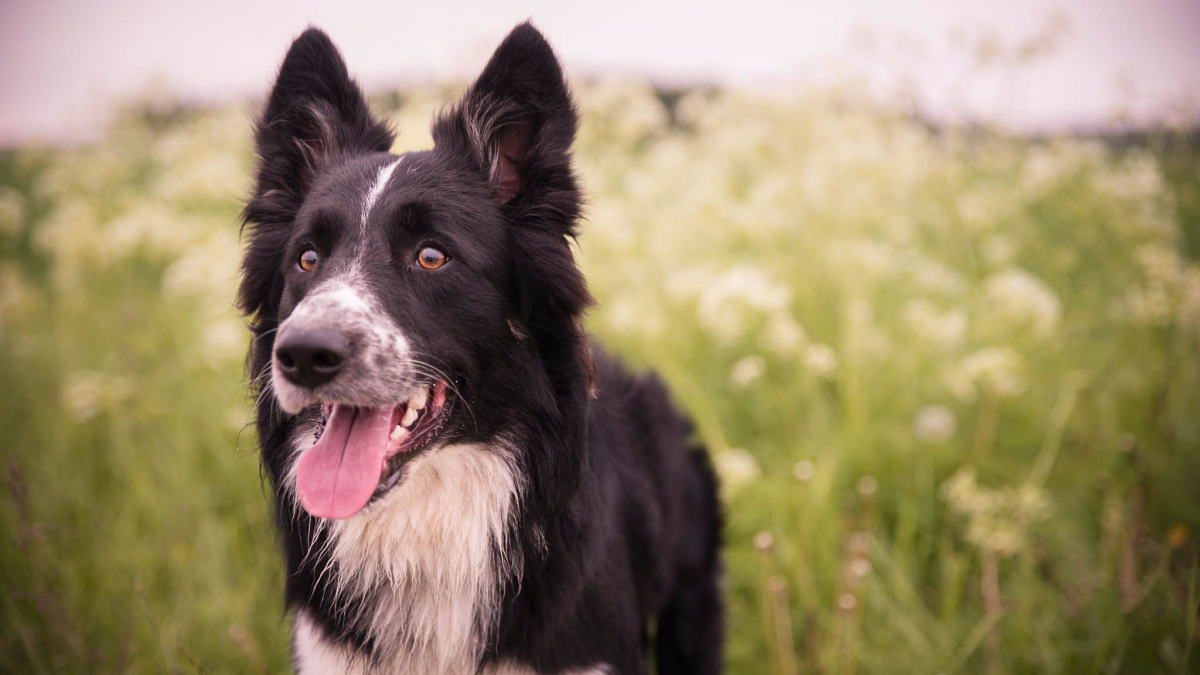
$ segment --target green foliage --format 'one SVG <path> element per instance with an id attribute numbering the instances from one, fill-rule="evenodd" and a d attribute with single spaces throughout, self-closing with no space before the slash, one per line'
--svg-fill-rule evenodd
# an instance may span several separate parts
<path id="1" fill-rule="evenodd" d="M 722 475 L 726 508 L 730 673 L 1183 672 L 1196 669 L 1197 559 L 1194 483 L 1200 468 L 1200 268 L 1195 260 L 1200 217 L 1197 145 L 1181 135 L 1123 148 L 1079 137 L 1032 140 L 995 133 L 931 128 L 842 88 L 789 97 L 695 91 L 661 98 L 640 84 L 603 83 L 578 90 L 585 120 L 576 149 L 591 201 L 578 256 L 600 303 L 589 318 L 593 333 L 632 364 L 658 369 L 694 417 Z M 232 306 L 239 254 L 237 214 L 250 171 L 248 114 L 240 109 L 192 110 L 145 104 L 123 115 L 99 145 L 74 149 L 20 148 L 0 157 L 0 425 L 6 432 L 0 514 L 0 659 L 11 672 L 279 672 L 287 669 L 287 619 L 281 612 L 282 572 L 256 456 L 242 364 L 248 336 Z M 426 146 L 429 113 L 449 97 L 448 91 L 416 91 L 386 99 L 402 133 L 396 150 Z"/>

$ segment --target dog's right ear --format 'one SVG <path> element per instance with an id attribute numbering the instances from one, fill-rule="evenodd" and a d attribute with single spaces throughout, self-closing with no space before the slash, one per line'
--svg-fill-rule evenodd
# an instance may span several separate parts
<path id="1" fill-rule="evenodd" d="M 254 198 L 259 199 L 280 190 L 292 197 L 303 197 L 314 177 L 334 153 L 348 151 L 388 151 L 394 136 L 386 126 L 372 117 L 365 99 L 356 83 L 352 80 L 338 51 L 326 34 L 316 28 L 309 28 L 294 41 L 283 62 L 266 105 L 256 127 L 255 139 L 259 163 Z M 257 209 L 247 215 L 258 216 Z"/>
<path id="2" fill-rule="evenodd" d="M 576 132 L 577 116 L 558 58 L 542 34 L 528 22 L 517 25 L 498 47 L 484 69 L 459 102 L 438 116 L 432 130 L 436 148 L 467 161 L 486 179 L 496 202 L 515 212 L 525 205 L 527 211 L 554 211 L 560 222 L 545 224 L 562 235 L 572 231 L 579 209 L 579 197 L 571 167 L 570 148 Z M 531 226 L 531 218 L 513 218 Z"/>
<path id="3" fill-rule="evenodd" d="M 336 153 L 388 151 L 394 138 L 387 126 L 374 118 L 359 87 L 349 76 L 345 63 L 326 33 L 311 27 L 294 41 L 284 60 L 255 131 L 257 163 L 256 182 L 243 214 L 244 222 L 252 226 L 252 237 L 243 264 L 243 279 L 238 301 L 244 312 L 261 316 L 273 309 L 273 286 L 252 272 L 279 269 L 281 252 L 295 217 L 315 177 Z"/>

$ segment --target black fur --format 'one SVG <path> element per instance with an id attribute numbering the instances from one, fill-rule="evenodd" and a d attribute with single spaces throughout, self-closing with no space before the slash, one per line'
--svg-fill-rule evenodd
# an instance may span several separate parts
<path id="1" fill-rule="evenodd" d="M 586 342 L 581 319 L 591 300 L 570 249 L 581 210 L 581 193 L 569 156 L 578 119 L 557 60 L 543 37 L 527 23 L 513 29 L 464 98 L 433 122 L 434 150 L 408 154 L 375 208 L 362 265 L 371 289 L 423 358 L 451 376 L 457 395 L 442 441 L 484 443 L 502 436 L 513 443 L 525 483 L 506 546 L 524 562 L 515 577 L 503 579 L 499 625 L 487 635 L 481 665 L 508 658 L 546 675 L 605 662 L 616 673 L 647 673 L 647 652 L 654 651 L 661 675 L 720 672 L 722 621 L 718 582 L 719 515 L 714 474 L 688 420 L 676 410 L 656 377 L 630 375 Z M 249 233 L 238 300 L 255 333 L 248 363 L 256 384 L 269 377 L 275 330 L 322 274 L 336 274 L 349 239 L 360 237 L 355 217 L 361 194 L 353 190 L 388 160 L 393 133 L 375 119 L 328 36 L 312 28 L 294 41 L 256 128 L 257 180 L 244 213 Z M 322 535 L 309 515 L 296 513 L 290 491 L 279 488 L 293 459 L 289 439 L 297 424 L 317 413 L 285 414 L 275 405 L 269 387 L 258 387 L 258 422 L 263 462 L 275 488 L 275 510 L 287 561 L 286 603 L 309 612 L 329 636 L 370 654 L 377 648 L 363 629 L 347 619 L 371 596 L 335 599 L 323 571 Z M 433 274 L 411 267 L 412 250 L 435 240 L 452 261 Z M 315 277 L 297 271 L 295 261 L 302 246 L 316 246 L 328 261 Z"/>

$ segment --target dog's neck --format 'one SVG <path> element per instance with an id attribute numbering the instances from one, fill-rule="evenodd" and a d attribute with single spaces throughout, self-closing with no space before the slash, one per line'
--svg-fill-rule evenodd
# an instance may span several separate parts
<path id="1" fill-rule="evenodd" d="M 348 661 L 342 666 L 372 672 L 372 666 L 390 665 L 413 675 L 473 672 L 498 617 L 502 582 L 521 568 L 520 551 L 507 550 L 509 521 L 522 492 L 509 450 L 502 445 L 449 445 L 416 460 L 407 468 L 403 484 L 359 515 L 342 521 L 318 521 L 325 530 L 326 551 L 311 553 L 327 560 L 328 569 L 321 572 L 335 590 L 340 605 L 358 613 L 348 618 L 354 628 L 371 642 L 371 655 L 335 645 L 308 616 L 298 616 L 295 635 L 299 672 L 308 672 L 304 662 L 323 663 L 335 657 Z"/>

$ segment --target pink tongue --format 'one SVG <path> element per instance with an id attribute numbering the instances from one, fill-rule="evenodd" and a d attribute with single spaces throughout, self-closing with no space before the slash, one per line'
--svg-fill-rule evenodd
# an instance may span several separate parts
<path id="1" fill-rule="evenodd" d="M 303 453 L 297 465 L 297 490 L 301 504 L 308 513 L 316 517 L 342 519 L 355 515 L 367 504 L 378 483 L 386 452 L 393 419 L 393 408 L 355 408 L 339 405 L 334 407 L 325 429 L 317 443 Z"/>

